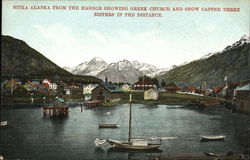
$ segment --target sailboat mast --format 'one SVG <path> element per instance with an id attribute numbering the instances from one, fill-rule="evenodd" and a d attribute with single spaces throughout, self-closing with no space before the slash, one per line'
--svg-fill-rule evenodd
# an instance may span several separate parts
<path id="1" fill-rule="evenodd" d="M 128 142 L 132 141 L 131 140 L 132 127 L 131 126 L 131 118 L 132 112 L 131 111 L 132 109 L 131 108 L 132 94 L 130 94 L 130 103 L 129 116 L 129 131 Z"/>

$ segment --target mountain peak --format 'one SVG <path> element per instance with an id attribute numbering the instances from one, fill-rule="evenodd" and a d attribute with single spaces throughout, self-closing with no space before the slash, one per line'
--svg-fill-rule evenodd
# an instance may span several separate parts
<path id="1" fill-rule="evenodd" d="M 91 61 L 102 61 L 100 62 L 105 61 L 99 57 L 95 57 L 90 60 Z"/>
<path id="2" fill-rule="evenodd" d="M 249 36 L 245 35 L 244 35 L 239 39 L 241 40 L 239 40 L 233 44 L 226 47 L 222 52 L 228 51 L 234 49 L 235 49 L 244 45 L 248 43 L 250 43 L 250 40 Z"/>
<path id="3" fill-rule="evenodd" d="M 243 35 L 240 40 L 241 41 L 247 41 L 245 42 L 250 43 L 250 37 L 246 35 Z"/>

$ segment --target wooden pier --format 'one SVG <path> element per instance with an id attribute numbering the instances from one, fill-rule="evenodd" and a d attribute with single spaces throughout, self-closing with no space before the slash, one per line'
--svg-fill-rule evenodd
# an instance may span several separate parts
<path id="1" fill-rule="evenodd" d="M 94 101 L 88 101 L 84 103 L 84 108 L 87 109 L 99 106 L 101 106 L 102 102 L 103 103 L 105 102 L 102 100 L 96 100 Z"/>
<path id="2" fill-rule="evenodd" d="M 43 111 L 43 115 L 46 116 L 54 116 L 67 115 L 69 111 L 69 107 L 65 106 L 47 106 L 45 107 L 41 107 L 42 111 Z"/>
<path id="3" fill-rule="evenodd" d="M 204 107 L 216 106 L 221 104 L 220 103 L 219 101 L 216 101 L 212 102 L 202 103 L 200 104 Z"/>

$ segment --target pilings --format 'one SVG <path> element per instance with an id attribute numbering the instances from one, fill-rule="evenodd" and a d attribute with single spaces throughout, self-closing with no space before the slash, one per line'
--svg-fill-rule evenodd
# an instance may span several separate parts
<path id="1" fill-rule="evenodd" d="M 96 100 L 94 101 L 89 101 L 85 103 L 84 104 L 84 108 L 87 109 L 99 106 L 103 103 L 105 102 L 102 100 Z M 82 110 L 82 105 L 81 107 L 81 112 Z"/>
<path id="2" fill-rule="evenodd" d="M 43 107 L 41 108 L 43 112 L 43 115 L 46 116 L 56 116 L 67 115 L 69 111 L 69 107 L 65 106 L 55 106 L 57 107 L 53 106 L 46 106 L 48 107 Z"/>

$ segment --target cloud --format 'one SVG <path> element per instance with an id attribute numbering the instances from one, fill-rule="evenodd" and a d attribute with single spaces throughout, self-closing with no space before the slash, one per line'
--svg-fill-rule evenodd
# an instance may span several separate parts
<path id="1" fill-rule="evenodd" d="M 75 65 L 74 62 L 76 62 L 80 63 L 79 59 L 79 55 L 82 54 L 84 49 L 82 41 L 74 35 L 73 31 L 68 27 L 64 25 L 60 24 L 53 24 L 45 26 L 39 25 L 35 25 L 34 27 L 40 35 L 42 38 L 40 39 L 44 45 L 40 46 L 42 48 L 43 52 L 46 56 L 47 57 L 57 64 L 61 66 L 65 66 L 66 65 L 70 66 Z"/>

